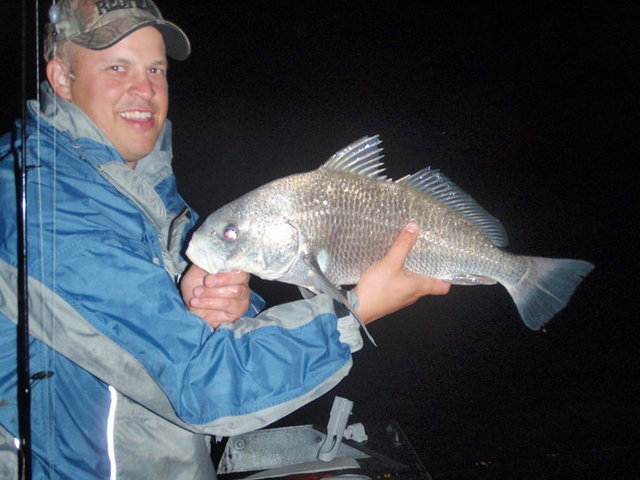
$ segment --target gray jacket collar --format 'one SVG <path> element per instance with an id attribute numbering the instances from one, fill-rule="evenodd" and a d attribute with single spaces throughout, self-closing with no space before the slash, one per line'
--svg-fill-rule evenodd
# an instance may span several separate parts
<path id="1" fill-rule="evenodd" d="M 129 198 L 146 216 L 153 225 L 157 233 L 165 270 L 175 279 L 183 269 L 185 265 L 179 254 L 180 242 L 170 242 L 174 235 L 172 231 L 172 221 L 179 212 L 169 212 L 160 194 L 154 187 L 172 175 L 171 160 L 171 123 L 166 121 L 161 134 L 153 150 L 145 157 L 138 161 L 135 169 L 129 168 L 110 142 L 88 116 L 73 104 L 56 96 L 49 85 L 45 83 L 41 89 L 41 100 L 39 106 L 37 101 L 31 101 L 30 108 L 55 129 L 70 138 L 73 143 L 81 139 L 88 139 L 108 147 L 112 154 L 106 154 L 100 158 L 93 158 L 89 161 L 105 179 L 116 187 L 118 191 Z"/>

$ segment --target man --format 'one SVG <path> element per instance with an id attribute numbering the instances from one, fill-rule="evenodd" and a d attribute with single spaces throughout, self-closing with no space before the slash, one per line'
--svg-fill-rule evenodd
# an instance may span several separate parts
<path id="1" fill-rule="evenodd" d="M 28 253 L 31 345 L 33 478 L 88 479 L 210 479 L 216 476 L 209 458 L 209 435 L 232 435 L 263 427 L 327 392 L 349 372 L 352 353 L 363 345 L 354 317 L 337 311 L 327 294 L 275 307 L 256 316 L 263 302 L 248 290 L 248 274 L 240 272 L 212 275 L 187 265 L 180 252 L 196 217 L 176 191 L 171 166 L 166 54 L 179 60 L 189 56 L 189 40 L 177 26 L 164 20 L 151 0 L 126 1 L 64 0 L 56 5 L 45 43 L 47 84 L 43 84 L 40 104 L 30 101 L 27 128 Z M 20 154 L 20 132 L 0 139 L 0 189 L 2 237 L 0 243 L 0 478 L 15 478 L 17 462 L 14 440 L 18 435 L 16 396 L 17 245 L 14 165 Z M 447 293 L 449 285 L 404 271 L 403 260 L 418 235 L 412 223 L 399 237 L 386 257 L 368 270 L 350 296 L 367 324 L 426 295 Z"/>

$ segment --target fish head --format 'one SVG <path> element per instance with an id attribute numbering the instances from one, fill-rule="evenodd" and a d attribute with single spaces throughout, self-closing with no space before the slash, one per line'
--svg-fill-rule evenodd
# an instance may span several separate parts
<path id="1" fill-rule="evenodd" d="M 186 252 L 187 257 L 196 265 L 211 273 L 239 270 L 248 272 L 265 279 L 276 280 L 283 276 L 298 259 L 300 247 L 300 238 L 297 227 L 287 219 L 286 199 L 263 199 L 258 195 L 250 195 L 249 198 L 242 197 L 212 213 L 193 234 Z"/>

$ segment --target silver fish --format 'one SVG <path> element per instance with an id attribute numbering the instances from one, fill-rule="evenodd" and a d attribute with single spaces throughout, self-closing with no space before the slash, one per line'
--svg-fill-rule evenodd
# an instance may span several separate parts
<path id="1" fill-rule="evenodd" d="M 364 271 L 373 263 L 383 257 L 402 228 L 412 219 L 420 225 L 420 236 L 404 264 L 412 271 L 459 285 L 502 284 L 511 295 L 524 322 L 531 329 L 538 330 L 566 305 L 577 286 L 594 266 L 587 261 L 515 255 L 503 249 L 508 243 L 506 232 L 500 223 L 439 171 L 428 168 L 394 181 L 384 176 L 379 136 L 362 138 L 335 154 L 318 169 L 277 179 L 250 192 L 212 213 L 192 237 L 186 253 L 192 262 L 210 272 L 242 270 L 266 279 L 290 283 L 314 292 L 327 292 L 343 303 L 358 317 L 353 307 L 337 286 L 356 284 Z"/>

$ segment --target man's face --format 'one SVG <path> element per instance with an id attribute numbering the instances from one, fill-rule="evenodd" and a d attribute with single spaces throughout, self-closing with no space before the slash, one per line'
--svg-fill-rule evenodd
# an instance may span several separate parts
<path id="1" fill-rule="evenodd" d="M 136 162 L 152 150 L 161 131 L 168 112 L 167 62 L 164 41 L 159 31 L 153 27 L 144 27 L 127 36 L 111 47 L 103 50 L 93 50 L 80 47 L 73 48 L 71 59 L 71 72 L 74 76 L 70 83 L 70 101 L 80 108 L 91 118 L 120 153 L 130 167 L 135 167 Z"/>

